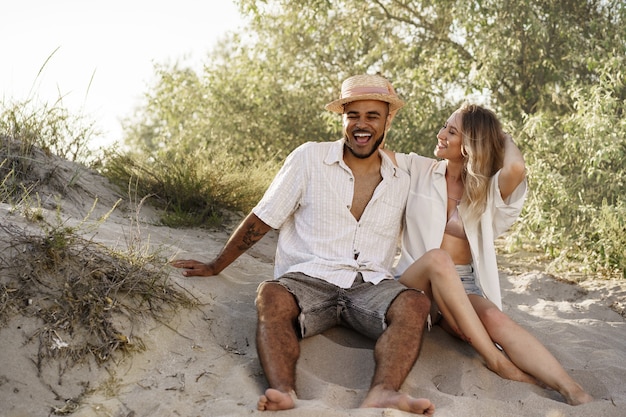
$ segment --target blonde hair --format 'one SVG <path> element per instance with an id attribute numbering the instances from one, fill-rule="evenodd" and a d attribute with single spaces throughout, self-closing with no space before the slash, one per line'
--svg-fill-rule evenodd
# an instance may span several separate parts
<path id="1" fill-rule="evenodd" d="M 466 213 L 469 219 L 478 219 L 485 210 L 488 192 L 492 176 L 502 167 L 504 155 L 504 135 L 501 125 L 494 112 L 481 106 L 473 104 L 466 104 L 459 109 L 459 114 L 461 118 L 462 146 L 462 152 L 465 157 L 464 184 L 467 203 Z"/>

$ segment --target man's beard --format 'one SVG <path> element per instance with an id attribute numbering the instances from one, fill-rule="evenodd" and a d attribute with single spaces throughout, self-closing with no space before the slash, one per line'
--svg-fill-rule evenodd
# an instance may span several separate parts
<path id="1" fill-rule="evenodd" d="M 373 155 L 379 148 L 383 142 L 385 137 L 385 133 L 383 133 L 380 138 L 376 141 L 372 149 L 369 153 L 365 154 L 357 154 L 351 147 L 347 145 L 348 141 L 346 137 L 346 143 L 345 147 L 357 158 L 362 159 L 366 159 Z"/>

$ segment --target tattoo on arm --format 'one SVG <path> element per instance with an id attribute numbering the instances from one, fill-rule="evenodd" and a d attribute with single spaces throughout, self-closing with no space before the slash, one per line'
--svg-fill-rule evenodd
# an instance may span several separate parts
<path id="1" fill-rule="evenodd" d="M 255 227 L 255 224 L 251 224 L 247 226 L 247 229 L 243 237 L 241 245 L 239 247 L 240 250 L 246 250 L 251 247 L 264 236 L 265 233 L 262 232 Z"/>

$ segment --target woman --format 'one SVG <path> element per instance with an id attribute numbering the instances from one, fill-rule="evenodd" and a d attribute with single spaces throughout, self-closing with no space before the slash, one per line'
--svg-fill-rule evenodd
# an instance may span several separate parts
<path id="1" fill-rule="evenodd" d="M 576 405 L 594 400 L 567 373 L 552 354 L 533 336 L 502 312 L 501 298 L 494 240 L 511 226 L 521 211 L 527 188 L 524 159 L 509 135 L 504 134 L 495 113 L 476 105 L 467 105 L 454 112 L 438 133 L 435 154 L 438 160 L 412 154 L 395 154 L 398 166 L 410 173 L 412 186 L 407 206 L 406 227 L 403 238 L 401 256 L 396 269 L 402 283 L 425 291 L 436 304 L 443 328 L 469 342 L 483 358 L 490 369 L 505 378 L 524 382 L 544 384 L 560 393 L 569 404 Z M 501 347 L 506 356 L 496 347 L 496 343 Z"/>

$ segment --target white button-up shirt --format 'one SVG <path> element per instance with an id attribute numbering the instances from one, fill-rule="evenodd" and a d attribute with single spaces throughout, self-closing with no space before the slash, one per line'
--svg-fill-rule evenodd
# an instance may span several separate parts
<path id="1" fill-rule="evenodd" d="M 354 176 L 343 160 L 344 140 L 332 142 L 311 142 L 301 145 L 291 153 L 261 200 L 253 210 L 260 219 L 273 228 L 280 230 L 275 261 L 275 279 L 289 272 L 299 272 L 322 279 L 343 288 L 350 288 L 358 272 L 362 274 L 364 281 L 376 284 L 385 279 L 393 279 L 391 270 L 398 245 L 409 187 L 409 178 L 406 173 L 396 168 L 384 153 L 380 151 L 382 179 L 358 222 L 350 211 L 354 192 Z"/>

